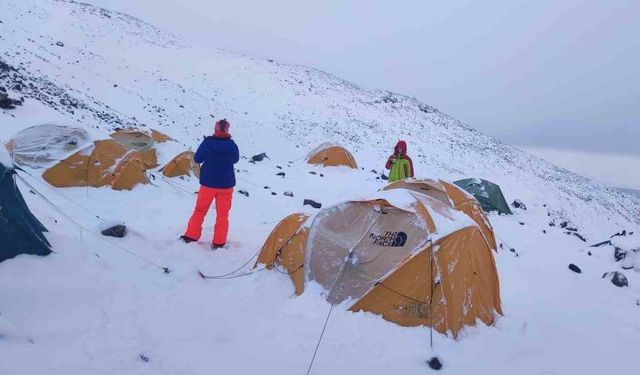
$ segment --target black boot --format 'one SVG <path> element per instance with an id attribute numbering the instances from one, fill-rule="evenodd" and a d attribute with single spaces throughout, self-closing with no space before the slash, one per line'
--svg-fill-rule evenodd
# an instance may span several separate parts
<path id="1" fill-rule="evenodd" d="M 211 247 L 212 250 L 216 250 L 224 247 L 227 244 L 212 244 Z"/>
<path id="2" fill-rule="evenodd" d="M 184 235 L 183 235 L 179 237 L 179 239 L 186 243 L 196 242 L 197 240 L 191 238 Z"/>

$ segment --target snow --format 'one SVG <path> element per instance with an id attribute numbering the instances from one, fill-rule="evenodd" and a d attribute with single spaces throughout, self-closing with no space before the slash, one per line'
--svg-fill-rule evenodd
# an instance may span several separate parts
<path id="1" fill-rule="evenodd" d="M 613 246 L 617 247 L 626 251 L 631 251 L 633 250 L 640 251 L 640 235 L 635 234 L 631 234 L 624 236 L 616 236 L 612 237 L 610 241 Z"/>
<path id="2" fill-rule="evenodd" d="M 640 343 L 640 272 L 622 269 L 613 257 L 613 247 L 592 248 L 549 221 L 572 221 L 591 243 L 623 230 L 639 232 L 640 200 L 554 166 L 513 147 L 497 142 L 439 111 L 420 111 L 422 104 L 410 98 L 381 91 L 367 91 L 317 70 L 189 45 L 137 19 L 80 4 L 45 0 L 6 0 L 0 18 L 0 59 L 16 69 L 26 87 L 10 96 L 25 96 L 24 106 L 0 113 L 0 141 L 4 141 L 20 130 L 39 123 L 60 123 L 83 127 L 93 139 L 106 139 L 116 126 L 155 127 L 178 141 L 157 145 L 161 165 L 182 151 L 196 148 L 203 135 L 211 134 L 215 120 L 226 116 L 244 157 L 237 166 L 238 190 L 248 190 L 250 197 L 234 194 L 229 249 L 212 252 L 207 249 L 212 236 L 213 214 L 208 217 L 201 242 L 188 245 L 176 241 L 193 209 L 198 182 L 192 178 L 166 180 L 155 170 L 150 184 L 138 186 L 131 192 L 88 188 L 55 189 L 45 184 L 36 169 L 18 173 L 83 228 L 79 227 L 36 196 L 18 179 L 18 184 L 30 208 L 46 227 L 55 253 L 43 258 L 25 255 L 0 263 L 0 374 L 114 374 L 305 373 L 330 307 L 320 287 L 310 283 L 302 296 L 294 298 L 291 280 L 278 272 L 264 271 L 229 280 L 202 280 L 196 271 L 219 276 L 235 269 L 254 256 L 276 223 L 292 212 L 319 213 L 301 202 L 307 197 L 330 207 L 358 196 L 375 196 L 384 183 L 379 177 L 384 161 L 399 137 L 407 140 L 419 176 L 435 176 L 447 182 L 473 176 L 499 183 L 509 202 L 519 197 L 529 208 L 512 216 L 488 215 L 499 240 L 518 251 L 499 250 L 496 255 L 504 313 L 493 327 L 466 328 L 458 340 L 434 333 L 434 348 L 429 348 L 429 329 L 400 327 L 369 313 L 351 313 L 342 305 L 335 307 L 311 373 L 422 374 L 429 371 L 424 362 L 436 353 L 444 363 L 442 374 L 635 373 L 635 354 Z M 310 166 L 303 160 L 308 151 L 324 141 L 336 141 L 351 150 L 362 170 Z M 125 222 L 129 234 L 122 240 L 100 236 L 104 222 Z M 616 269 L 626 274 L 630 287 L 616 288 L 601 275 Z M 392 189 L 388 198 L 407 208 L 408 197 Z M 252 165 L 247 157 L 266 151 L 270 158 Z M 77 101 L 78 107 L 60 105 L 60 99 Z M 584 271 L 578 275 L 567 268 L 572 262 Z M 0 74 L 0 85 L 10 87 L 7 76 Z M 449 219 L 444 215 L 437 224 L 444 226 Z M 172 269 L 168 275 L 155 265 Z M 292 190 L 294 198 L 282 195 Z"/>

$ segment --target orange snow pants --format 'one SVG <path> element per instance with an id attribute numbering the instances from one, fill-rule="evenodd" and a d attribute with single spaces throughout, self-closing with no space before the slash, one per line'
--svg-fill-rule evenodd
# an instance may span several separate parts
<path id="1" fill-rule="evenodd" d="M 189 221 L 185 236 L 195 240 L 200 239 L 202 230 L 202 224 L 209 209 L 214 200 L 216 201 L 216 220 L 214 228 L 214 233 L 213 244 L 221 245 L 226 243 L 229 226 L 229 213 L 232 203 L 233 188 L 221 189 L 207 187 L 201 185 L 199 190 L 195 209 Z"/>

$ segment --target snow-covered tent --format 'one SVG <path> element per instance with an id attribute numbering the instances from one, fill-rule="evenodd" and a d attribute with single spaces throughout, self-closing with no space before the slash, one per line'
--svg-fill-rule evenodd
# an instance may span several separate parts
<path id="1" fill-rule="evenodd" d="M 17 165 L 33 168 L 44 168 L 55 162 L 64 159 L 75 152 L 86 147 L 91 144 L 91 139 L 88 133 L 83 129 L 75 127 L 49 124 L 44 124 L 27 128 L 16 133 L 5 145 L 11 155 L 13 160 Z"/>
<path id="2" fill-rule="evenodd" d="M 84 187 L 88 186 L 95 187 L 110 186 L 115 190 L 130 190 L 138 184 L 149 183 L 145 172 L 147 168 L 140 153 L 134 150 L 129 150 L 123 145 L 113 140 L 95 141 L 92 147 L 79 151 L 45 171 L 43 178 L 50 184 L 56 187 Z"/>
<path id="3" fill-rule="evenodd" d="M 49 243 L 42 232 L 48 231 L 30 211 L 19 190 L 16 185 L 14 176 L 16 172 L 12 163 L 9 158 L 3 156 L 4 150 L 0 150 L 0 262 L 14 257 L 21 254 L 47 255 L 51 252 Z"/>
<path id="4" fill-rule="evenodd" d="M 480 203 L 486 212 L 495 211 L 499 212 L 501 214 L 513 214 L 504 196 L 500 187 L 496 184 L 488 180 L 473 178 L 469 178 L 453 182 L 454 184 L 465 190 L 474 196 Z"/>
<path id="5" fill-rule="evenodd" d="M 466 214 L 430 196 L 405 189 L 396 189 L 368 199 L 349 201 L 320 212 L 309 227 L 304 227 L 308 216 L 296 213 L 284 219 L 269 236 L 259 256 L 257 264 L 264 264 L 269 268 L 278 267 L 291 276 L 298 294 L 302 293 L 302 271 L 307 281 L 315 281 L 325 289 L 330 303 L 338 304 L 349 300 L 350 311 L 366 311 L 382 315 L 385 319 L 404 326 L 430 326 L 443 333 L 451 332 L 455 337 L 464 325 L 474 326 L 478 319 L 487 324 L 493 323 L 497 313 L 502 315 L 498 275 L 492 250 L 481 227 Z"/>
<path id="6" fill-rule="evenodd" d="M 127 129 L 122 129 L 110 134 L 110 137 L 130 150 L 134 150 L 138 152 L 144 163 L 146 168 L 154 168 L 158 166 L 158 160 L 155 147 L 156 139 L 160 140 L 157 142 L 163 142 L 171 138 L 156 131 L 145 131 L 134 128 Z"/>
<path id="7" fill-rule="evenodd" d="M 173 177 L 186 176 L 193 175 L 199 178 L 200 174 L 200 165 L 194 162 L 194 152 L 190 151 L 186 151 L 179 154 L 163 167 L 160 170 L 164 176 L 172 178 Z"/>
<path id="8" fill-rule="evenodd" d="M 352 154 L 342 146 L 331 143 L 323 143 L 310 152 L 307 156 L 307 162 L 310 164 L 322 165 L 326 167 L 331 166 L 346 166 L 353 169 L 357 169 L 357 164 Z"/>

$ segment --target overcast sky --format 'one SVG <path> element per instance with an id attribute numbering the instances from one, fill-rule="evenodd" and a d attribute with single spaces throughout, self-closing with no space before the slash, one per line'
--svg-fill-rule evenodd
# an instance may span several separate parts
<path id="1" fill-rule="evenodd" d="M 438 1 L 422 0 L 391 1 L 361 0 L 268 0 L 88 0 L 94 4 L 130 13 L 195 43 L 310 66 L 332 73 L 367 88 L 381 88 L 413 96 L 446 112 L 476 128 L 507 142 L 528 147 L 584 152 L 622 154 L 640 156 L 640 0 L 513 0 L 487 1 L 457 0 Z"/>

